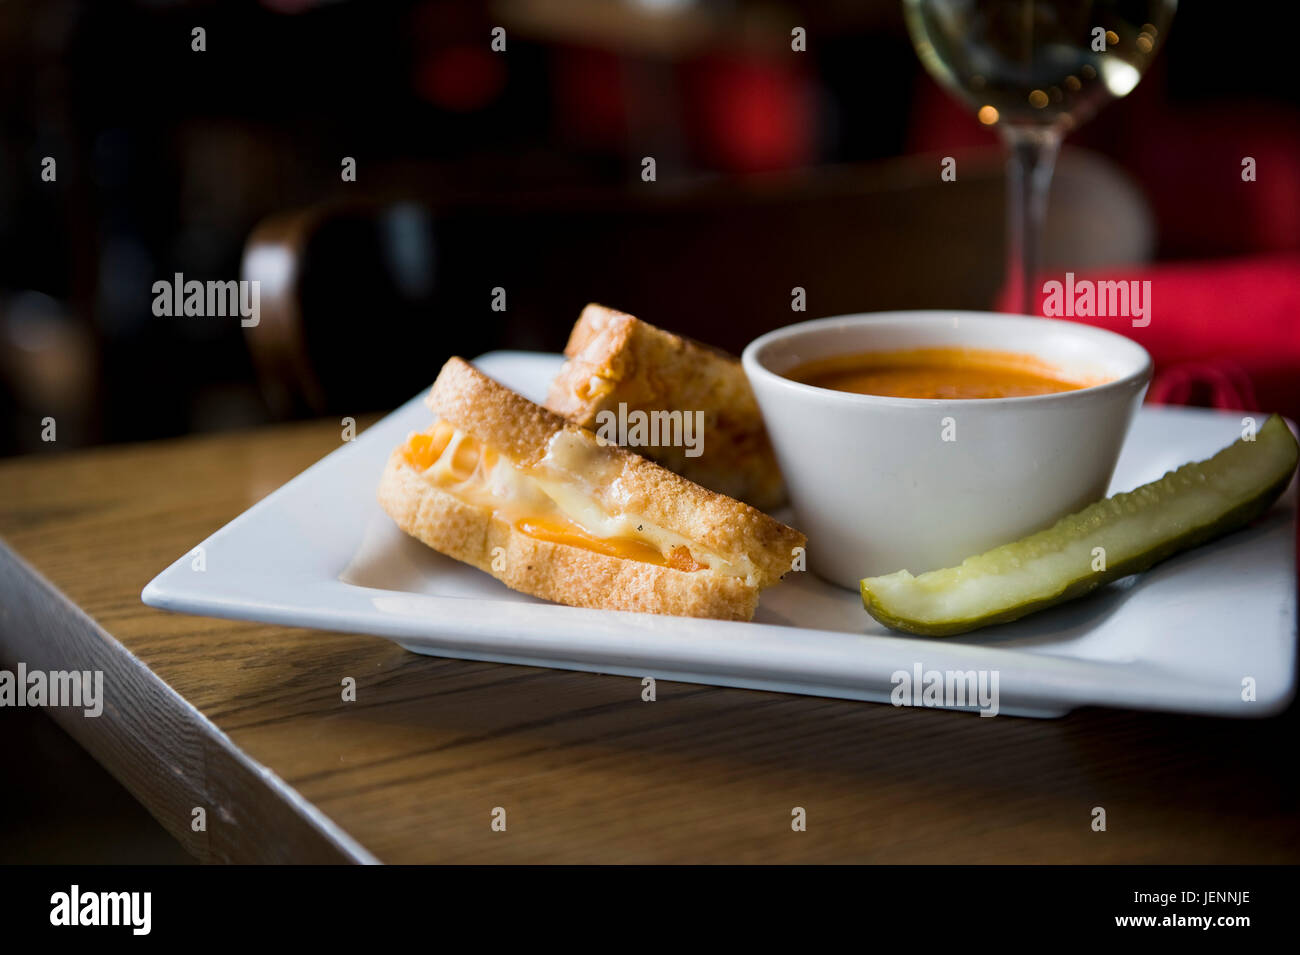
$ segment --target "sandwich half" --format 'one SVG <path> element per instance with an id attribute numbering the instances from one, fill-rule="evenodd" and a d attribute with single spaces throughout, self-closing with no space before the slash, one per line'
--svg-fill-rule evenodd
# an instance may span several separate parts
<path id="1" fill-rule="evenodd" d="M 565 352 L 568 360 L 552 383 L 546 404 L 549 409 L 622 444 L 705 487 L 745 501 L 763 510 L 772 510 L 786 500 L 783 481 L 757 405 L 740 362 L 732 356 L 655 327 L 633 316 L 589 303 L 572 330 Z M 680 424 L 691 425 L 698 419 L 704 427 L 689 436 L 699 441 L 697 447 L 684 446 Z"/>
<path id="2" fill-rule="evenodd" d="M 402 530 L 442 553 L 487 572 L 515 590 L 572 606 L 739 620 L 751 619 L 761 590 L 779 580 L 791 567 L 806 537 L 752 507 L 706 489 L 631 452 L 603 442 L 591 432 L 526 399 L 477 371 L 462 359 L 452 357 L 443 368 L 426 401 L 438 419 L 428 430 L 410 435 L 390 456 L 379 485 L 378 501 Z"/>

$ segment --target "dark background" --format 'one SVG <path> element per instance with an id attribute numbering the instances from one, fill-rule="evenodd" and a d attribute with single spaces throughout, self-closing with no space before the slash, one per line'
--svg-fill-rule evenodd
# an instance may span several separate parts
<path id="1" fill-rule="evenodd" d="M 806 316 L 880 307 L 988 304 L 989 277 L 918 278 L 887 289 L 862 256 L 817 250 L 812 265 L 825 275 L 784 275 L 777 242 L 793 222 L 814 234 L 839 201 L 823 184 L 838 169 L 837 189 L 891 159 L 997 142 L 920 71 L 895 1 L 551 0 L 499 3 L 25 1 L 0 4 L 0 455 L 156 438 L 324 413 L 360 413 L 388 408 L 429 383 L 446 356 L 506 346 L 558 350 L 583 303 L 595 299 L 735 351 L 761 330 L 790 321 L 789 287 L 825 283 Z M 1261 19 L 1228 18 L 1213 4 L 1183 4 L 1156 64 L 1132 97 L 1112 105 L 1069 141 L 1108 155 L 1144 190 L 1155 214 L 1158 258 L 1216 256 L 1300 246 L 1300 131 L 1288 32 Z M 246 239 L 267 218 L 301 209 L 332 210 L 309 231 L 300 290 L 311 386 L 289 378 L 233 320 L 153 317 L 151 283 L 179 272 L 194 280 L 238 278 Z M 1278 186 L 1251 194 L 1264 211 L 1247 215 L 1230 192 L 1189 198 L 1189 181 L 1248 152 L 1285 170 Z M 640 182 L 640 156 L 657 157 L 658 183 Z M 790 28 L 808 29 L 808 53 L 790 52 Z M 488 49 L 493 26 L 507 29 L 507 53 Z M 57 182 L 40 181 L 41 157 L 57 158 Z M 341 182 L 341 157 L 356 157 L 358 181 Z M 58 442 L 40 441 L 42 418 L 58 420 Z M 507 311 L 490 310 L 490 289 L 508 289 Z M 191 50 L 192 27 L 206 29 L 206 53 Z"/>

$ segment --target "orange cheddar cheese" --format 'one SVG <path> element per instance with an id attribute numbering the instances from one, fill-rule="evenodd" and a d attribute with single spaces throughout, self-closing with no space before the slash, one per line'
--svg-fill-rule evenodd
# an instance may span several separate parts
<path id="1" fill-rule="evenodd" d="M 467 494 L 469 498 L 492 507 L 497 516 L 511 522 L 516 531 L 539 540 L 580 548 L 613 557 L 664 566 L 685 572 L 704 570 L 709 565 L 697 561 L 687 546 L 672 546 L 666 554 L 650 542 L 632 537 L 600 537 L 591 533 L 556 507 L 541 513 L 526 512 L 520 515 L 520 502 L 495 496 L 487 489 L 487 480 L 500 459 L 499 454 L 468 435 L 458 434 L 449 424 L 438 422 L 426 432 L 412 434 L 402 450 L 403 459 L 414 469 L 429 473 L 450 450 L 450 456 L 431 477 L 441 483 L 456 485 L 459 492 Z M 528 476 L 526 469 L 518 469 L 526 480 Z"/>

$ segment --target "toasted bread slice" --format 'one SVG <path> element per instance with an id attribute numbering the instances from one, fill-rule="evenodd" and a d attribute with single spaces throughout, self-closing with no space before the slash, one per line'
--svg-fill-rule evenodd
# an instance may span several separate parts
<path id="1" fill-rule="evenodd" d="M 550 387 L 546 407 L 609 439 L 625 445 L 697 483 L 768 511 L 780 505 L 786 499 L 783 481 L 758 408 L 740 362 L 727 354 L 659 329 L 632 316 L 589 303 L 572 330 L 565 352 L 568 359 Z M 659 429 L 645 429 L 649 442 L 619 424 L 635 414 L 674 413 L 703 419 L 702 439 L 694 449 L 667 439 Z M 682 433 L 666 427 L 675 439 Z"/>
<path id="2" fill-rule="evenodd" d="M 805 536 L 753 508 L 699 486 L 635 454 L 599 441 L 595 435 L 500 385 L 457 357 L 445 364 L 426 401 L 439 419 L 429 430 L 409 436 L 390 456 L 379 486 L 379 503 L 403 530 L 442 553 L 482 569 L 516 590 L 574 606 L 742 620 L 751 619 L 761 590 L 789 571 Z"/>

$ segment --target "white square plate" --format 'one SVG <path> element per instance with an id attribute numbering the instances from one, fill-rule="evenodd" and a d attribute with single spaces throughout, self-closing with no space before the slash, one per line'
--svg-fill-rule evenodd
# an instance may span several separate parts
<path id="1" fill-rule="evenodd" d="M 375 502 L 375 486 L 392 447 L 431 421 L 422 393 L 355 439 L 335 451 L 202 542 L 205 570 L 195 571 L 191 553 L 181 557 L 142 591 L 145 604 L 174 611 L 384 636 L 417 653 L 882 702 L 889 701 L 895 671 L 998 671 L 1000 713 L 1057 717 L 1082 704 L 1258 717 L 1283 709 L 1294 693 L 1296 617 L 1296 485 L 1255 525 L 1074 602 L 997 628 L 941 641 L 893 635 L 866 615 L 857 596 L 801 572 L 765 593 L 753 624 L 569 608 L 515 593 L 484 573 L 444 557 L 401 533 Z M 1203 459 L 1239 437 L 1242 416 L 1194 409 L 1143 407 L 1136 418 L 1112 482 L 1112 491 L 1128 490 L 1190 460 Z M 474 362 L 481 370 L 534 400 L 541 400 L 562 358 L 523 352 L 493 352 Z M 1243 680 L 1255 680 L 1255 701 L 1243 701 Z"/>

